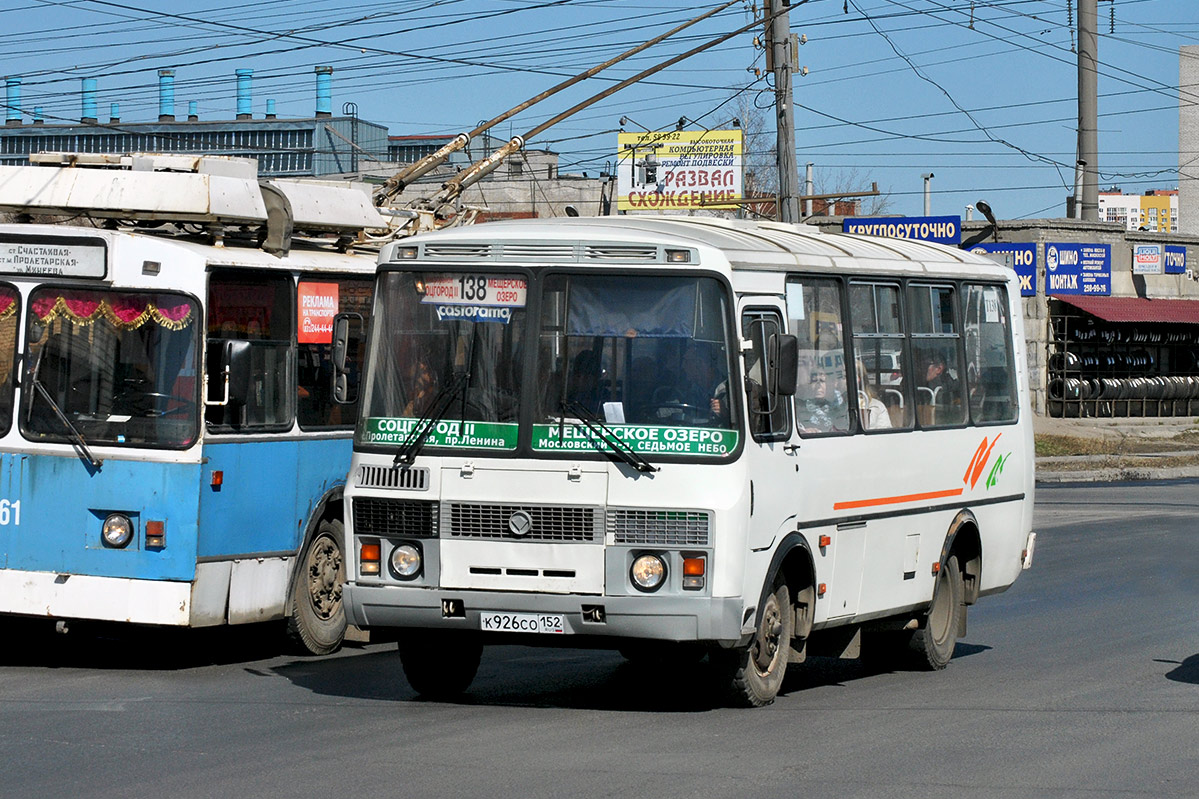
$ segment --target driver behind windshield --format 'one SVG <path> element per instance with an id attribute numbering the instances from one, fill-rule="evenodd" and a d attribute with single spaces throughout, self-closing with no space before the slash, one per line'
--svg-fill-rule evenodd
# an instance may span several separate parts
<path id="1" fill-rule="evenodd" d="M 730 422 L 728 395 L 728 383 L 719 369 L 718 352 L 710 346 L 690 342 L 684 346 L 681 361 L 681 370 L 673 385 L 658 389 L 655 393 L 655 401 L 664 410 L 676 405 L 686 416 L 706 416 L 719 425 L 728 426 Z"/>

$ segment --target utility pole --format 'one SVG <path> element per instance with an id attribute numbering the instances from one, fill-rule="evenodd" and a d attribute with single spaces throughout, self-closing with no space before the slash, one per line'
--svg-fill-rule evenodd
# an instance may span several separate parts
<path id="1" fill-rule="evenodd" d="M 791 0 L 767 0 L 766 39 L 771 53 L 775 80 L 778 182 L 778 221 L 796 223 L 801 220 L 799 201 L 799 179 L 795 145 L 792 80 L 791 39 L 788 8 Z"/>
<path id="2" fill-rule="evenodd" d="M 1076 204 L 1081 206 L 1081 212 L 1075 214 L 1084 221 L 1098 221 L 1098 159 L 1097 126 L 1097 31 L 1098 22 L 1097 0 L 1078 0 L 1078 135 L 1077 156 L 1083 174 L 1081 197 L 1076 196 Z"/>

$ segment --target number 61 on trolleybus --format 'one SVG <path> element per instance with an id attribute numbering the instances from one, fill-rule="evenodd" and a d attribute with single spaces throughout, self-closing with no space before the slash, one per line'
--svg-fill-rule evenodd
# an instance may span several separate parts
<path id="1" fill-rule="evenodd" d="M 311 652 L 331 652 L 344 637 L 342 494 L 354 408 L 334 402 L 332 324 L 339 311 L 368 315 L 376 257 L 348 253 L 337 243 L 366 226 L 385 226 L 366 193 L 346 185 L 273 180 L 260 187 L 254 161 L 188 156 L 46 154 L 41 166 L 0 167 L 0 210 L 77 220 L 70 224 L 0 224 L 0 603 L 0 614 L 196 627 L 287 618 L 292 634 Z"/>
<path id="2" fill-rule="evenodd" d="M 418 692 L 446 696 L 469 688 L 485 644 L 506 641 L 619 648 L 630 659 L 707 659 L 737 704 L 762 705 L 777 696 L 787 666 L 812 654 L 900 658 L 936 669 L 948 664 L 972 603 L 1010 587 L 1032 554 L 1033 449 L 1018 288 L 1014 273 L 975 255 L 935 245 L 825 234 L 805 226 L 627 217 L 498 223 L 414 237 L 383 249 L 347 500 L 348 568 L 345 605 L 351 621 L 366 628 L 399 628 L 400 662 Z"/>

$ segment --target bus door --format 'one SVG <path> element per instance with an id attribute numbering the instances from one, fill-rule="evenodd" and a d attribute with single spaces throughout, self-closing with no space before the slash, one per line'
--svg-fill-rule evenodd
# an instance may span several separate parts
<path id="1" fill-rule="evenodd" d="M 751 515 L 749 545 L 751 550 L 767 549 L 795 526 L 799 512 L 800 474 L 789 409 L 791 397 L 778 391 L 778 352 L 780 339 L 785 333 L 782 304 L 777 298 L 751 297 L 742 299 L 740 308 L 743 366 L 749 437 L 744 451 L 748 466 Z"/>

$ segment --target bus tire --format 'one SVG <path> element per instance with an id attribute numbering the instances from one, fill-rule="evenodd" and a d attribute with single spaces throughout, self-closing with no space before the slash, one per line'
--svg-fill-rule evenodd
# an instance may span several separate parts
<path id="1" fill-rule="evenodd" d="M 963 578 L 957 558 L 951 555 L 945 561 L 938 574 L 932 600 L 922 626 L 911 635 L 909 647 L 916 665 L 929 670 L 940 670 L 945 668 L 953 656 L 962 615 L 965 611 Z"/>
<path id="2" fill-rule="evenodd" d="M 761 707 L 772 703 L 781 689 L 788 665 L 794 618 L 788 586 L 780 577 L 765 598 L 754 637 L 747 646 L 728 650 L 715 650 L 710 653 L 710 659 L 719 671 L 721 678 L 727 681 L 731 703 L 743 707 Z"/>
<path id="3" fill-rule="evenodd" d="M 462 694 L 470 687 L 480 664 L 483 644 L 479 635 L 466 632 L 441 630 L 411 629 L 401 631 L 397 646 L 404 673 L 411 687 L 421 696 L 436 699 L 452 699 Z"/>
<path id="4" fill-rule="evenodd" d="M 288 634 L 303 651 L 316 655 L 329 654 L 339 649 L 344 639 L 347 623 L 342 597 L 345 580 L 344 541 L 344 527 L 339 519 L 321 521 L 315 534 L 304 550 L 293 581 L 291 605 L 291 613 L 288 619 Z"/>

